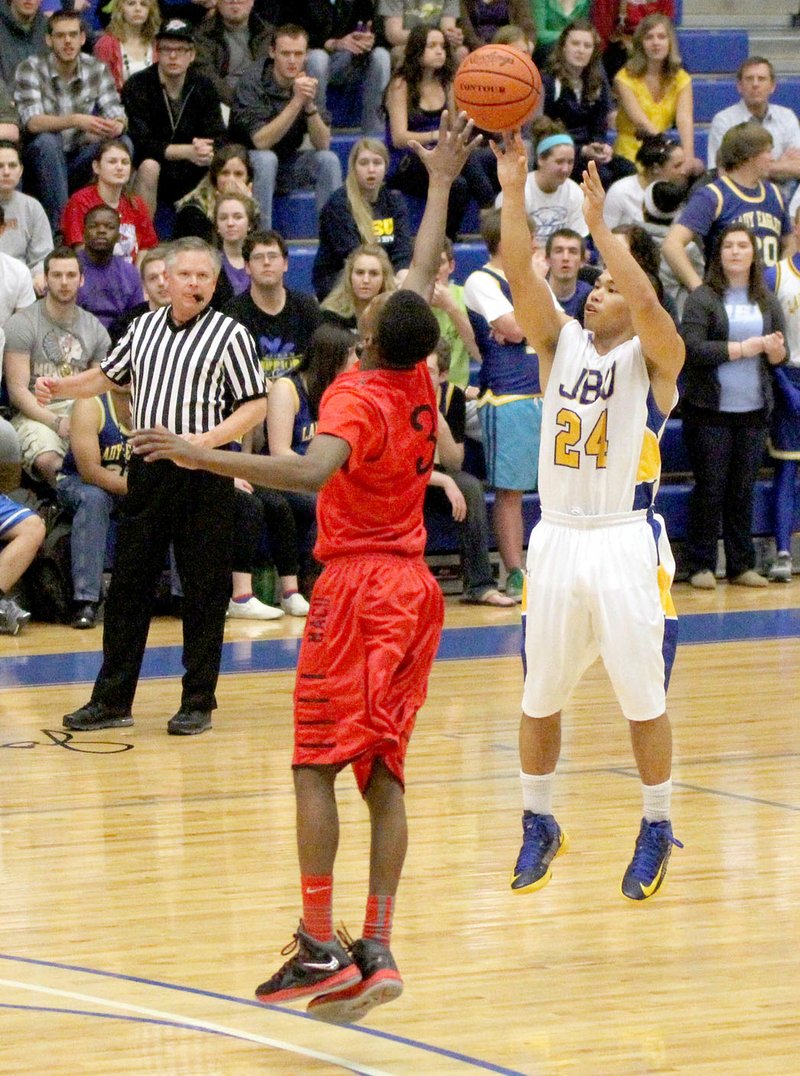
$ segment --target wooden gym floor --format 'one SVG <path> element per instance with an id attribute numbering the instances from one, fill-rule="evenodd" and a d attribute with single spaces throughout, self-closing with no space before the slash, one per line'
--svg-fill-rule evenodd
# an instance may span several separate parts
<path id="1" fill-rule="evenodd" d="M 295 1073 L 470 1074 L 799 1073 L 800 1069 L 800 602 L 800 581 L 758 593 L 722 586 L 711 595 L 676 587 L 682 640 L 669 697 L 675 736 L 674 826 L 686 849 L 674 851 L 663 893 L 643 906 L 628 905 L 618 891 L 638 827 L 641 801 L 626 730 L 601 667 L 590 670 L 567 712 L 555 812 L 572 841 L 545 890 L 520 897 L 507 888 L 520 837 L 517 735 L 521 679 L 517 612 L 468 609 L 449 599 L 447 627 L 408 763 L 411 845 L 397 910 L 393 948 L 405 978 L 404 996 L 349 1029 L 317 1023 L 298 1008 L 256 1005 L 252 989 L 278 967 L 299 915 L 290 771 L 292 667 L 302 622 L 229 624 L 214 732 L 193 739 L 168 738 L 164 726 L 178 702 L 179 624 L 156 621 L 135 709 L 136 727 L 70 738 L 61 728 L 61 715 L 84 701 L 99 663 L 100 634 L 33 624 L 20 638 L 0 638 L 2 825 L 0 832 L 0 1074 L 208 1074 Z M 339 780 L 342 836 L 335 886 L 336 916 L 359 934 L 366 886 L 366 814 L 348 773 Z"/>

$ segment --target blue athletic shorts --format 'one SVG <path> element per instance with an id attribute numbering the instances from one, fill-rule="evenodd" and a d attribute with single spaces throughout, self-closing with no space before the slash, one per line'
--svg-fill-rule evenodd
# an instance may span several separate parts
<path id="1" fill-rule="evenodd" d="M 0 493 L 0 536 L 6 535 L 8 531 L 12 529 L 24 519 L 35 514 L 34 512 L 18 504 L 8 497 Z"/>
<path id="2" fill-rule="evenodd" d="M 495 396 L 489 391 L 481 398 L 479 412 L 482 430 L 488 482 L 495 489 L 535 491 L 537 487 L 542 401 L 540 397 L 511 397 Z"/>

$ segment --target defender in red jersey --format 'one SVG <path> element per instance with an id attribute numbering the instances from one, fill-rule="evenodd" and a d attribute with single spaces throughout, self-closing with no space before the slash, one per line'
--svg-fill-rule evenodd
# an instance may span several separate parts
<path id="1" fill-rule="evenodd" d="M 424 362 L 439 338 L 439 327 L 427 303 L 438 268 L 450 188 L 471 150 L 471 126 L 463 113 L 449 131 L 445 114 L 434 148 L 414 147 L 430 173 L 428 198 L 411 265 L 401 291 L 374 300 L 362 318 L 363 351 L 360 366 L 336 379 L 322 398 L 317 433 L 305 456 L 268 457 L 209 451 L 160 430 L 141 431 L 133 437 L 134 450 L 149 461 L 168 458 L 182 466 L 246 478 L 256 485 L 320 492 L 316 557 L 326 565 L 313 593 L 298 665 L 295 693 L 295 749 L 293 758 L 303 909 L 301 924 L 284 954 L 294 954 L 255 994 L 265 1004 L 310 997 L 309 1010 L 317 1017 L 341 1024 L 358 1020 L 375 1005 L 398 997 L 403 983 L 389 947 L 394 900 L 408 844 L 404 796 L 404 759 L 416 716 L 424 700 L 443 621 L 443 598 L 423 559 L 425 540 L 422 506 L 437 446 L 443 463 L 457 451 L 445 423 L 439 424 L 433 387 Z M 339 836 L 334 780 L 350 764 L 369 807 L 371 827 L 370 878 L 363 937 L 333 936 L 332 877 Z"/>

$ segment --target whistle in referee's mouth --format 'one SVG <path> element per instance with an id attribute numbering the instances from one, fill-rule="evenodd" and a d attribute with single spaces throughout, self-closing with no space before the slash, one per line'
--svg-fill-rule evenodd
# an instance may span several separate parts
<path id="1" fill-rule="evenodd" d="M 197 304 L 204 302 L 204 296 L 198 293 L 194 293 L 192 297 Z"/>

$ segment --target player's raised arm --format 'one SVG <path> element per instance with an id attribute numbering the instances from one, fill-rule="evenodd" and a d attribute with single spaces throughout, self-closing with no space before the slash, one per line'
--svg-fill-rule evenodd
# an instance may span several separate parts
<path id="1" fill-rule="evenodd" d="M 545 387 L 561 329 L 569 319 L 556 305 L 546 281 L 533 270 L 530 234 L 525 206 L 525 186 L 528 174 L 527 153 L 518 130 L 505 134 L 503 146 L 491 142 L 498 164 L 498 176 L 503 192 L 503 201 L 501 211 L 501 246 L 504 272 L 511 288 L 516 321 L 537 353 L 539 361 L 540 384 Z"/>
<path id="2" fill-rule="evenodd" d="M 480 144 L 482 136 L 473 137 L 473 124 L 462 111 L 451 123 L 446 109 L 442 114 L 437 143 L 429 148 L 413 140 L 408 144 L 416 153 L 428 171 L 429 181 L 425 210 L 414 245 L 411 265 L 401 285 L 402 289 L 414 291 L 427 300 L 431 297 L 435 278 L 439 267 L 445 232 L 449 195 L 454 180 L 460 173 L 473 149 Z"/>
<path id="3" fill-rule="evenodd" d="M 672 408 L 676 381 L 684 362 L 685 352 L 684 345 L 671 317 L 661 304 L 649 278 L 622 241 L 610 231 L 604 220 L 603 209 L 605 194 L 594 162 L 589 162 L 582 184 L 584 196 L 584 216 L 595 244 L 617 289 L 627 301 L 635 333 L 639 336 L 648 368 L 656 402 L 664 414 Z"/>

